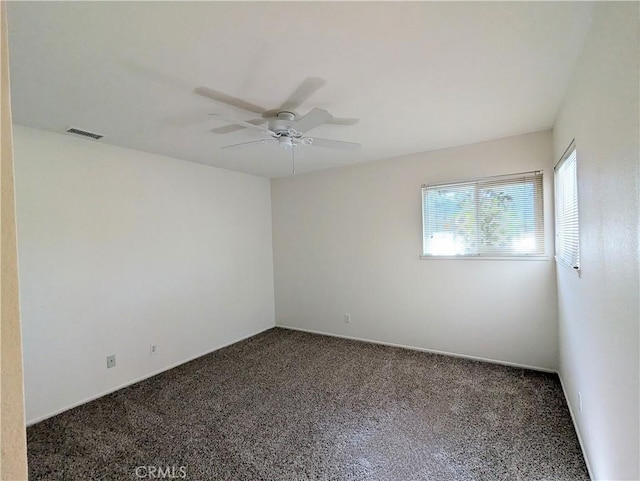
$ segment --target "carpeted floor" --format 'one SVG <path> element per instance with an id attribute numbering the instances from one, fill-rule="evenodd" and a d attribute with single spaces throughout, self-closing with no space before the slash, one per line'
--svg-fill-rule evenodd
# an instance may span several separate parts
<path id="1" fill-rule="evenodd" d="M 320 336 L 276 328 L 67 412 L 28 428 L 29 480 L 98 480 L 183 479 L 205 481 L 369 480 L 373 481 L 524 480 L 580 481 L 589 479 L 557 375 L 548 374 L 401 349 Z"/>

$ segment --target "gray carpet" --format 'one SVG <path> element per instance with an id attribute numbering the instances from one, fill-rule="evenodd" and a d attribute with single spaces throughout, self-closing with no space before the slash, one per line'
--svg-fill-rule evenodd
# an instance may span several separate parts
<path id="1" fill-rule="evenodd" d="M 437 481 L 460 480 L 537 480 L 576 481 L 589 479 L 557 375 L 285 330 L 276 328 L 74 409 L 28 428 L 28 455 L 30 480 L 107 480 L 152 479 L 162 474 L 166 479 L 255 481 L 306 480 Z"/>

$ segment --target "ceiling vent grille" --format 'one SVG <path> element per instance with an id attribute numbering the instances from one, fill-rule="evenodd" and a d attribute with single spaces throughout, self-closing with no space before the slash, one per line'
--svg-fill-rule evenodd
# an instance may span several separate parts
<path id="1" fill-rule="evenodd" d="M 69 128 L 66 132 L 86 137 L 96 140 L 103 138 L 103 135 L 93 133 L 74 128 Z"/>

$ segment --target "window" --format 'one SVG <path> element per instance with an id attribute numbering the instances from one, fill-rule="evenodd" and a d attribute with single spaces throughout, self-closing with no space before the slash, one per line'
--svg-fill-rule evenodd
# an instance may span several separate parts
<path id="1" fill-rule="evenodd" d="M 542 172 L 532 172 L 446 184 L 424 185 L 422 189 L 423 211 L 423 258 L 458 256 L 465 257 L 519 257 L 544 256 L 544 237 Z"/>
<path id="2" fill-rule="evenodd" d="M 555 168 L 554 182 L 555 186 L 556 260 L 576 270 L 580 269 L 579 246 L 579 240 L 577 174 L 577 158 L 575 145 L 573 141 Z"/>

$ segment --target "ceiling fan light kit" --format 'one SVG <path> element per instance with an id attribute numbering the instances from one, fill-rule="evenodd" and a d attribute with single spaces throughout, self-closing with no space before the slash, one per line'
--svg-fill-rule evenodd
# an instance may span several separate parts
<path id="1" fill-rule="evenodd" d="M 293 148 L 297 145 L 295 145 L 290 137 L 282 137 L 278 139 L 279 146 L 285 150 L 288 150 Z"/>

